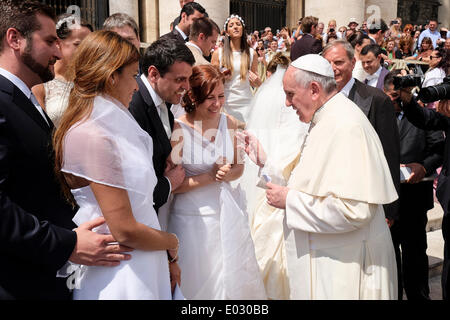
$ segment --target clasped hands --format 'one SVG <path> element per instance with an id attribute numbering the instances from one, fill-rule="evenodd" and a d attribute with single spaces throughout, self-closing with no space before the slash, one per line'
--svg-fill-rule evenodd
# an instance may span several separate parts
<path id="1" fill-rule="evenodd" d="M 236 133 L 238 141 L 238 149 L 243 150 L 254 163 L 260 167 L 263 168 L 267 159 L 267 156 L 260 142 L 254 135 L 247 131 L 244 131 Z M 276 208 L 282 209 L 286 209 L 286 203 L 287 195 L 290 189 L 286 187 L 278 185 L 268 182 L 266 185 L 267 189 L 266 192 L 266 196 L 268 204 Z"/>
<path id="2" fill-rule="evenodd" d="M 217 182 L 223 182 L 230 181 L 229 179 L 232 166 L 228 161 L 226 157 L 219 157 L 216 161 L 216 162 L 210 173 L 213 179 Z"/>

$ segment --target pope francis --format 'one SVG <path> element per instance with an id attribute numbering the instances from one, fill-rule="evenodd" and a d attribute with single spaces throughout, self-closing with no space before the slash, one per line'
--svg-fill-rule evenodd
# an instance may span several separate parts
<path id="1" fill-rule="evenodd" d="M 397 299 L 397 279 L 395 255 L 389 230 L 385 219 L 382 205 L 396 200 L 397 196 L 379 138 L 367 118 L 354 103 L 337 91 L 332 68 L 328 61 L 318 55 L 305 55 L 294 61 L 285 73 L 283 85 L 286 96 L 286 105 L 294 109 L 302 122 L 311 124 L 307 135 L 296 157 L 287 165 L 278 168 L 276 163 L 271 163 L 270 154 L 266 155 L 256 137 L 247 132 L 240 135 L 243 147 L 251 159 L 261 168 L 259 186 L 266 188 L 267 204 L 285 212 L 284 229 L 286 264 L 286 277 L 289 284 L 289 299 Z"/>

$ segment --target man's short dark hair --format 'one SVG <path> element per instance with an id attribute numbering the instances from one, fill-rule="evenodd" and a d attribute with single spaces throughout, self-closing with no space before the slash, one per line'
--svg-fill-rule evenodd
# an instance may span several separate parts
<path id="1" fill-rule="evenodd" d="M 170 67 L 176 62 L 185 62 L 193 66 L 195 63 L 195 59 L 189 48 L 179 40 L 166 37 L 153 42 L 149 47 L 147 47 L 142 58 L 142 66 L 144 74 L 147 78 L 149 66 L 155 66 L 162 78 L 168 72 Z"/>
<path id="2" fill-rule="evenodd" d="M 302 24 L 301 28 L 302 32 L 307 33 L 311 33 L 312 29 L 313 26 L 317 26 L 319 21 L 318 17 L 308 16 L 302 19 Z"/>
<path id="3" fill-rule="evenodd" d="M 376 58 L 377 57 L 382 53 L 382 50 L 380 46 L 375 44 L 371 44 L 364 47 L 363 48 L 359 54 L 365 56 L 366 55 L 370 52 L 372 52 Z"/>
<path id="4" fill-rule="evenodd" d="M 36 31 L 40 30 L 41 26 L 37 19 L 38 14 L 49 17 L 54 21 L 55 19 L 55 14 L 53 9 L 49 6 L 40 2 L 36 1 L 6 0 L 2 0 L 0 3 L 0 52 L 3 52 L 3 43 L 6 33 L 9 28 L 16 28 L 26 39 L 31 39 L 31 35 Z"/>
<path id="5" fill-rule="evenodd" d="M 186 13 L 186 16 L 189 16 L 194 14 L 196 10 L 202 14 L 206 14 L 206 10 L 198 3 L 195 2 L 191 2 L 184 5 L 180 13 L 180 20 L 181 18 L 182 13 Z"/>
<path id="6" fill-rule="evenodd" d="M 394 77 L 402 75 L 401 74 L 401 70 L 400 70 L 396 69 L 398 70 L 393 70 L 386 75 L 384 81 L 384 88 L 386 91 L 389 90 L 389 86 L 394 84 Z"/>
<path id="7" fill-rule="evenodd" d="M 202 18 L 197 19 L 192 23 L 190 31 L 190 38 L 193 39 L 197 39 L 201 32 L 202 33 L 207 37 L 213 36 L 212 35 L 214 30 L 216 30 L 219 35 L 220 31 L 220 28 L 212 19 L 205 17 Z"/>
<path id="8" fill-rule="evenodd" d="M 132 17 L 127 14 L 123 13 L 115 13 L 110 16 L 104 21 L 103 28 L 105 30 L 111 30 L 115 28 L 122 28 L 126 26 L 128 26 L 132 28 L 137 38 L 139 38 L 139 28 L 136 22 Z"/>
<path id="9" fill-rule="evenodd" d="M 375 34 L 379 31 L 386 32 L 388 29 L 388 27 L 386 23 L 383 19 L 379 19 L 377 20 L 375 19 L 371 21 L 368 25 L 369 34 Z"/>

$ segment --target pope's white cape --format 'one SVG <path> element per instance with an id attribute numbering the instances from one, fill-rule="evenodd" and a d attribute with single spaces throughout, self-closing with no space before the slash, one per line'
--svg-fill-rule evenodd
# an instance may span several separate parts
<path id="1" fill-rule="evenodd" d="M 389 230 L 385 221 L 382 204 L 393 202 L 397 196 L 379 138 L 366 117 L 355 104 L 341 94 L 337 94 L 324 105 L 314 116 L 311 129 L 298 163 L 296 159 L 284 171 L 283 177 L 287 177 L 286 171 L 292 172 L 287 185 L 291 190 L 288 194 L 284 224 L 286 244 L 287 268 L 291 299 L 396 299 L 397 285 L 395 256 Z"/>

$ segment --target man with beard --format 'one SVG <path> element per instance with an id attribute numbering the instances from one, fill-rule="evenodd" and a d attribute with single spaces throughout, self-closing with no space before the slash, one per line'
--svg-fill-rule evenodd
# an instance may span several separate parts
<path id="1" fill-rule="evenodd" d="M 121 246 L 108 244 L 115 241 L 113 237 L 94 233 L 91 229 L 104 223 L 103 217 L 87 223 L 72 231 L 75 225 L 72 221 L 74 210 L 63 197 L 53 171 L 54 167 L 52 159 L 51 136 L 53 124 L 30 91 L 33 86 L 53 79 L 53 65 L 60 56 L 56 43 L 57 38 L 53 12 L 51 8 L 36 1 L 5 0 L 0 2 L 0 213 L 0 254 L 2 258 L 0 265 L 0 300 L 9 299 L 69 299 L 70 295 L 65 278 L 57 278 L 57 272 L 69 261 L 78 264 L 102 266 L 117 266 L 121 260 L 131 257 L 120 252 L 132 250 Z"/>

